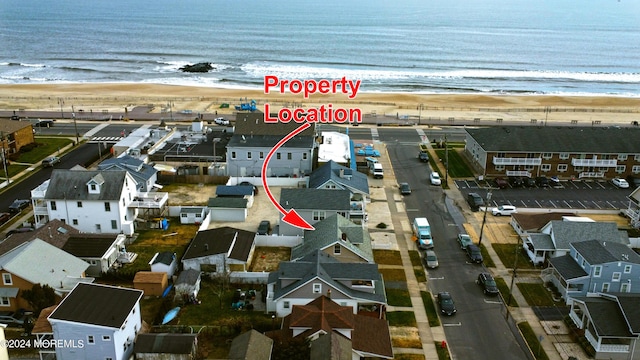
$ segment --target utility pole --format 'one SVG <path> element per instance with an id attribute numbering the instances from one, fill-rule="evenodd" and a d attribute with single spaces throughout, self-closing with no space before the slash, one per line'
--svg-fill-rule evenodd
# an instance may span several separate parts
<path id="1" fill-rule="evenodd" d="M 76 119 L 75 112 L 73 110 L 73 105 L 72 107 L 72 116 L 74 124 L 75 133 L 76 137 L 76 145 L 80 144 L 79 143 L 79 134 L 78 132 Z"/>
<path id="2" fill-rule="evenodd" d="M 517 269 L 518 255 L 520 244 L 520 236 L 518 236 L 518 240 L 517 245 L 515 251 L 515 256 L 514 265 L 512 271 L 512 275 L 511 282 L 509 290 L 509 294 L 508 299 L 506 303 L 507 308 L 506 311 L 506 320 L 508 320 L 509 316 L 509 312 L 508 308 L 510 304 L 512 297 L 513 288 L 516 276 Z"/>
<path id="3" fill-rule="evenodd" d="M 444 136 L 445 152 L 445 183 L 448 188 L 448 151 L 447 136 L 445 132 Z"/>
<path id="4" fill-rule="evenodd" d="M 61 112 L 61 118 L 64 119 L 64 110 L 63 112 L 64 99 L 59 97 L 58 102 L 60 106 Z"/>
<path id="5" fill-rule="evenodd" d="M 484 228 L 485 226 L 487 213 L 490 201 L 492 196 L 492 192 L 490 191 L 489 191 L 486 196 L 485 207 L 482 224 L 481 225 L 481 230 L 479 238 L 478 246 L 480 246 L 482 241 Z"/>

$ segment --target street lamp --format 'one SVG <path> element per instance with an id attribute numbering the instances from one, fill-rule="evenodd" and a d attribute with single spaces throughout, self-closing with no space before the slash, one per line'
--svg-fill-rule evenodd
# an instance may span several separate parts
<path id="1" fill-rule="evenodd" d="M 481 226 L 481 230 L 479 238 L 478 246 L 480 246 L 482 241 L 484 228 L 485 226 L 487 213 L 489 205 L 490 199 L 491 201 L 492 193 L 490 189 L 486 196 L 485 207 L 482 224 Z"/>

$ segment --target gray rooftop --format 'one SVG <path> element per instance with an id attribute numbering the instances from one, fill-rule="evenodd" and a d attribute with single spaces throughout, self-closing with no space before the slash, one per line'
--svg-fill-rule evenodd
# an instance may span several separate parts
<path id="1" fill-rule="evenodd" d="M 337 210 L 348 211 L 350 207 L 350 192 L 346 190 L 313 189 L 308 188 L 282 188 L 280 198 L 280 205 L 287 210 L 294 208 L 297 210 L 301 209 L 320 210 Z"/>
<path id="2" fill-rule="evenodd" d="M 600 127 L 556 127 L 550 126 L 546 127 L 530 126 L 499 126 L 482 128 L 466 128 L 467 133 L 487 151 L 494 152 L 535 152 L 539 153 L 546 152 L 556 153 L 560 152 L 598 154 L 640 154 L 640 141 L 629 141 L 629 139 L 640 138 L 640 129 L 634 128 Z"/>
<path id="3" fill-rule="evenodd" d="M 143 161 L 129 155 L 125 155 L 120 157 L 107 159 L 98 164 L 98 170 L 123 170 L 128 171 L 133 178 L 141 182 L 145 183 L 155 175 L 158 171 L 152 166 L 143 162 Z"/>
<path id="4" fill-rule="evenodd" d="M 45 198 L 51 200 L 57 199 L 61 200 L 65 199 L 70 200 L 114 200 L 119 201 L 122 193 L 127 171 L 101 171 L 79 170 L 68 170 L 56 169 L 52 171 L 51 178 L 46 193 Z M 99 194 L 89 194 L 87 185 L 90 181 L 100 184 L 101 189 Z"/>
<path id="5" fill-rule="evenodd" d="M 631 337 L 632 335 L 626 322 L 623 314 L 618 304 L 615 300 L 609 300 L 602 298 L 587 298 L 584 301 L 591 319 L 596 331 L 599 336 L 620 337 Z"/>
<path id="6" fill-rule="evenodd" d="M 214 198 L 209 198 L 207 206 L 211 208 L 233 208 L 242 209 L 247 208 L 248 200 L 244 198 L 224 197 L 218 197 Z"/>
<path id="7" fill-rule="evenodd" d="M 270 338 L 257 331 L 252 329 L 238 336 L 233 339 L 231 345 L 227 359 L 232 360 L 267 360 L 271 359 L 271 353 L 273 345 L 273 340 Z"/>
<path id="8" fill-rule="evenodd" d="M 368 179 L 366 175 L 350 168 L 341 165 L 331 160 L 324 165 L 320 166 L 309 175 L 309 188 L 318 188 L 331 181 L 340 185 L 349 190 L 366 194 L 369 194 Z"/>
<path id="9" fill-rule="evenodd" d="M 565 254 L 567 255 L 556 257 L 550 258 L 549 261 L 551 264 L 559 273 L 565 280 L 569 280 L 578 278 L 588 276 L 584 269 L 577 264 L 575 260 L 569 254 Z"/>
<path id="10" fill-rule="evenodd" d="M 335 214 L 327 218 L 314 224 L 315 231 L 305 231 L 304 239 L 303 243 L 295 247 L 291 251 L 291 259 L 295 260 L 301 258 L 318 250 L 322 250 L 339 242 L 343 246 L 350 250 L 368 262 L 373 262 L 373 254 L 371 244 L 371 239 L 367 230 L 360 225 L 355 224 L 339 214 Z M 343 234 L 345 234 L 346 240 L 342 239 Z"/>
<path id="11" fill-rule="evenodd" d="M 228 258 L 246 262 L 249 260 L 249 255 L 254 243 L 255 233 L 249 231 L 228 227 L 218 228 L 198 231 L 185 252 L 183 256 L 183 260 L 205 257 L 220 254 L 227 254 Z"/>
<path id="12" fill-rule="evenodd" d="M 175 285 L 179 285 L 183 284 L 188 285 L 195 285 L 200 278 L 201 276 L 201 272 L 194 269 L 189 269 L 181 271 L 176 280 Z"/>
<path id="13" fill-rule="evenodd" d="M 591 240 L 603 240 L 609 242 L 616 242 L 625 244 L 629 244 L 628 236 L 626 232 L 618 230 L 617 224 L 613 222 L 581 222 L 553 220 L 549 222 L 553 232 L 552 237 L 554 240 L 556 249 L 561 250 L 569 250 L 569 244 L 573 242 Z"/>
<path id="14" fill-rule="evenodd" d="M 197 334 L 186 334 L 164 333 L 150 333 L 146 334 L 142 333 L 136 337 L 134 348 L 134 353 L 139 354 L 190 354 L 195 351 L 195 349 L 197 342 Z"/>
<path id="15" fill-rule="evenodd" d="M 531 241 L 533 245 L 536 250 L 554 250 L 555 248 L 553 244 L 553 242 L 551 238 L 548 234 L 544 234 L 534 233 L 533 234 L 529 234 L 529 238 Z"/>
<path id="16" fill-rule="evenodd" d="M 640 256 L 634 251 L 626 245 L 618 243 L 595 240 L 589 240 L 591 241 L 575 242 L 570 245 L 575 248 L 577 252 L 581 254 L 590 265 L 602 264 L 614 262 L 624 262 L 640 264 Z"/>

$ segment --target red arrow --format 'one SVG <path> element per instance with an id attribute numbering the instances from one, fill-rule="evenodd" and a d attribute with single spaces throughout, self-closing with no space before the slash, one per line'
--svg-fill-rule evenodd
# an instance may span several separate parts
<path id="1" fill-rule="evenodd" d="M 293 208 L 289 210 L 284 209 L 274 197 L 269 189 L 267 182 L 267 170 L 268 164 L 273 154 L 285 143 L 296 135 L 302 132 L 311 126 L 310 123 L 305 123 L 290 133 L 278 142 L 271 150 L 266 157 L 261 170 L 262 183 L 265 191 L 269 199 L 279 211 L 284 215 L 282 219 L 285 222 L 296 227 L 307 230 L 314 230 L 316 229 L 300 216 Z"/>

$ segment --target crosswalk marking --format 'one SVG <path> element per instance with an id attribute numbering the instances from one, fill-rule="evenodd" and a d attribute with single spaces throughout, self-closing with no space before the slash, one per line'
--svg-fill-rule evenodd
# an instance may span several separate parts
<path id="1" fill-rule="evenodd" d="M 123 139 L 124 138 L 120 137 L 114 136 L 116 137 L 92 137 L 90 141 L 88 141 L 94 143 L 97 142 L 117 142 Z"/>

